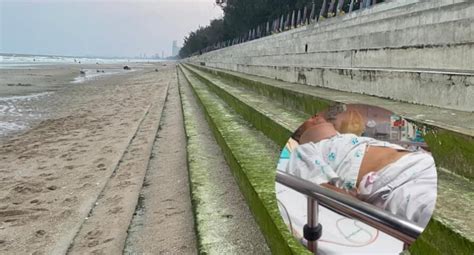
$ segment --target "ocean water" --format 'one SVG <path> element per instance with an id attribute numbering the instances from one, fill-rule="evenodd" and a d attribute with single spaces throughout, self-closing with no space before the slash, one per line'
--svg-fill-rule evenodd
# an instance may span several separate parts
<path id="1" fill-rule="evenodd" d="M 43 114 L 41 110 L 34 107 L 36 101 L 46 99 L 51 96 L 55 92 L 42 92 L 28 95 L 16 96 L 0 97 L 0 138 L 4 137 L 12 133 L 18 132 L 28 128 L 31 122 L 42 118 Z"/>
<path id="2" fill-rule="evenodd" d="M 68 64 L 112 64 L 127 63 L 150 62 L 161 62 L 164 60 L 154 59 L 140 59 L 128 58 L 130 59 L 122 58 L 105 58 L 83 57 L 57 56 L 32 55 L 20 54 L 10 54 L 0 53 L 0 68 L 33 68 L 40 65 Z"/>

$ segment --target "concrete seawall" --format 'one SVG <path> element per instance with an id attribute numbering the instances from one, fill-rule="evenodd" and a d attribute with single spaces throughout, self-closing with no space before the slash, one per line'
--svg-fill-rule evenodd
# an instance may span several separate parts
<path id="1" fill-rule="evenodd" d="M 225 48 L 189 58 L 189 62 L 202 65 L 272 78 L 284 81 L 371 95 L 412 103 L 466 111 L 474 111 L 474 48 L 474 2 L 467 0 L 440 0 L 436 1 L 416 0 L 391 1 L 348 15 L 330 19 L 245 43 Z"/>

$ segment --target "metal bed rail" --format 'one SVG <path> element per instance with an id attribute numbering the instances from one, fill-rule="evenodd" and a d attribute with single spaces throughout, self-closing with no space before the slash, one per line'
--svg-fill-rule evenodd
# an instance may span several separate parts
<path id="1" fill-rule="evenodd" d="M 318 218 L 318 205 L 323 206 L 341 215 L 358 220 L 383 232 L 405 243 L 404 249 L 414 242 L 418 236 L 422 233 L 423 228 L 410 221 L 397 216 L 390 213 L 365 202 L 359 200 L 347 195 L 328 189 L 316 184 L 281 171 L 277 171 L 276 178 L 277 182 L 303 194 L 307 196 L 308 200 L 308 214 L 307 212 L 308 221 L 303 230 L 305 239 L 308 241 L 308 248 L 313 252 L 317 250 L 317 241 L 322 233 L 322 227 L 319 223 Z"/>

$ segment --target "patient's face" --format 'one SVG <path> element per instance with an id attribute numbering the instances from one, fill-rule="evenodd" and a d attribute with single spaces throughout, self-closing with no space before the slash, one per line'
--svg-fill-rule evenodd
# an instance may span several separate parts
<path id="1" fill-rule="evenodd" d="M 294 138 L 298 141 L 301 136 L 307 129 L 319 124 L 327 122 L 324 117 L 319 114 L 317 114 L 307 120 L 295 131 L 295 135 Z"/>

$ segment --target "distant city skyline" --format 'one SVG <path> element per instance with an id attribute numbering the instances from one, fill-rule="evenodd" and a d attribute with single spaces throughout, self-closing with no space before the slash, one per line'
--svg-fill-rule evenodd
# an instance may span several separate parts
<path id="1" fill-rule="evenodd" d="M 222 16 L 222 11 L 219 6 L 215 6 L 215 0 L 144 0 L 112 2 L 111 0 L 85 0 L 81 1 L 73 0 L 0 0 L 0 53 L 77 56 L 124 57 L 131 57 L 144 56 L 151 57 L 157 54 L 168 56 L 174 54 L 170 44 L 176 39 L 178 45 L 182 45 L 185 36 L 200 26 L 208 25 L 210 20 Z"/>
<path id="2" fill-rule="evenodd" d="M 172 45 L 172 51 L 171 56 L 173 57 L 178 55 L 179 53 L 180 47 L 178 45 L 177 40 L 173 40 Z"/>

